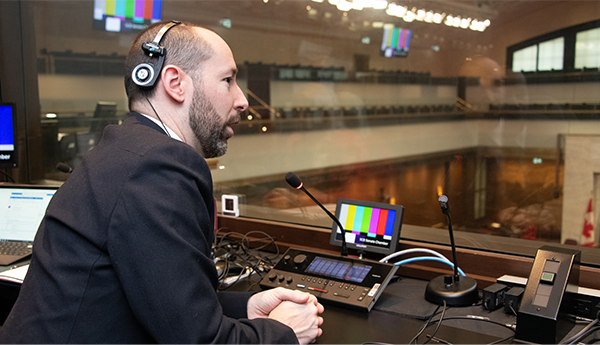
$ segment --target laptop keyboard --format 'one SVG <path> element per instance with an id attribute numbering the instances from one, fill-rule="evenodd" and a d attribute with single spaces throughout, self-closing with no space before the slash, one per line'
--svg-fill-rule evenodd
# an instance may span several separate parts
<path id="1" fill-rule="evenodd" d="M 31 254 L 32 250 L 32 243 L 28 242 L 18 242 L 0 241 L 0 255 L 26 255 Z"/>

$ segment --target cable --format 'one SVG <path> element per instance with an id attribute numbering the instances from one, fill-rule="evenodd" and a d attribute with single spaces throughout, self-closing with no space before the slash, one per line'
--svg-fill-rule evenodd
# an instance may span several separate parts
<path id="1" fill-rule="evenodd" d="M 592 333 L 600 329 L 600 326 L 597 326 L 599 322 L 598 318 L 597 318 L 591 322 L 585 327 L 577 333 L 563 342 L 562 344 L 573 344 L 588 336 Z"/>
<path id="2" fill-rule="evenodd" d="M 424 248 L 410 248 L 412 249 L 408 249 L 396 252 L 389 255 L 380 260 L 380 262 L 387 262 L 391 259 L 401 255 L 418 252 L 422 252 L 429 253 L 446 260 L 449 261 L 444 255 L 440 253 L 430 249 Z"/>
<path id="3" fill-rule="evenodd" d="M 454 265 L 452 262 L 441 259 L 438 257 L 414 257 L 412 258 L 411 258 L 396 262 L 394 265 L 401 265 L 417 261 L 436 261 L 444 263 L 450 266 L 450 267 L 454 267 Z M 464 272 L 459 268 L 458 267 L 458 271 L 462 276 L 466 276 Z"/>
<path id="4" fill-rule="evenodd" d="M 437 307 L 431 315 L 430 317 L 417 333 L 408 343 L 408 344 L 412 344 L 412 343 L 417 341 L 419 336 L 423 333 L 426 328 L 428 327 L 432 320 L 435 315 L 437 315 L 438 310 L 440 309 L 442 305 L 438 305 Z M 445 306 L 445 302 L 444 300 L 444 304 Z"/>
<path id="5" fill-rule="evenodd" d="M 168 136 L 171 137 L 171 136 L 165 125 L 158 114 L 154 107 L 150 101 L 145 93 L 144 92 L 144 96 L 147 101 L 156 115 L 161 124 L 162 124 L 163 128 Z"/>
<path id="6" fill-rule="evenodd" d="M 443 300 L 443 307 L 442 312 L 439 319 L 436 327 L 434 331 L 431 335 L 428 340 L 423 343 L 424 344 L 426 344 L 434 338 L 439 329 L 444 318 L 445 312 L 447 310 L 446 307 L 446 302 L 447 301 Z"/>

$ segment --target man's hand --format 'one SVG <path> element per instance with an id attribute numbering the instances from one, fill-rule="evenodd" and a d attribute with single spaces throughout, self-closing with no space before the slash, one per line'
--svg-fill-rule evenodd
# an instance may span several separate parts
<path id="1" fill-rule="evenodd" d="M 307 293 L 278 287 L 274 289 L 263 291 L 254 295 L 249 299 L 247 307 L 248 319 L 259 318 L 267 318 L 273 309 L 275 309 L 281 302 L 288 301 L 299 304 L 304 304 L 309 302 L 317 305 L 318 302 L 315 296 Z"/>
<path id="2" fill-rule="evenodd" d="M 288 326 L 293 329 L 300 343 L 305 344 L 313 341 L 322 334 L 322 330 L 318 327 L 323 323 L 323 319 L 317 315 L 324 311 L 324 307 L 317 301 L 316 297 L 310 294 L 282 288 L 276 288 L 271 290 L 267 290 L 252 296 L 248 302 L 248 318 L 270 318 L 278 321 Z"/>
<path id="3" fill-rule="evenodd" d="M 288 301 L 284 301 L 270 313 L 269 318 L 276 320 L 288 326 L 294 331 L 300 345 L 314 342 L 322 333 L 322 331 L 319 327 L 323 322 L 323 317 L 316 316 L 323 311 L 323 306 L 317 303 L 316 305 L 312 303 L 299 304 Z"/>

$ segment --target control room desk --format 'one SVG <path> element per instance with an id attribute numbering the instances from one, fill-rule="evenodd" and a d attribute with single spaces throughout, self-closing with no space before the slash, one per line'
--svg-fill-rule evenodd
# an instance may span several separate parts
<path id="1" fill-rule="evenodd" d="M 323 329 L 323 335 L 317 339 L 317 344 L 363 344 L 367 343 L 406 344 L 411 340 L 437 307 L 424 299 L 424 290 L 427 282 L 409 278 L 403 278 L 389 284 L 371 312 L 367 313 L 325 304 Z M 502 325 L 515 324 L 516 316 L 506 315 L 502 309 L 491 312 L 485 310 L 479 305 L 448 309 L 443 322 L 432 343 L 471 344 L 489 344 L 511 336 L 513 332 Z M 18 294 L 19 284 L 0 281 L 0 323 L 3 323 Z M 259 277 L 254 276 L 230 287 L 229 290 L 261 290 L 257 283 Z M 428 340 L 427 335 L 432 334 L 435 328 L 435 323 L 422 333 L 417 342 L 421 344 Z M 577 324 L 567 337 L 584 327 Z M 478 319 L 478 317 L 500 323 L 500 325 Z M 455 320 L 446 318 L 463 317 Z M 9 267 L 0 267 L 1 271 Z M 510 340 L 504 343 L 513 343 Z"/>

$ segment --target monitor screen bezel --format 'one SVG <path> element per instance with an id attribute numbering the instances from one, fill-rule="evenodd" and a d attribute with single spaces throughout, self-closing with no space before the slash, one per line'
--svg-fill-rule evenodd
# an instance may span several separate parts
<path id="1" fill-rule="evenodd" d="M 395 205 L 384 203 L 358 200 L 343 198 L 338 198 L 335 213 L 335 217 L 339 220 L 340 213 L 342 204 L 356 205 L 357 206 L 372 207 L 382 209 L 395 210 L 397 213 L 394 226 L 395 231 L 393 233 L 389 248 L 380 247 L 371 245 L 358 245 L 354 243 L 347 242 L 347 248 L 363 252 L 370 252 L 388 255 L 396 252 L 400 236 L 404 212 L 404 207 L 401 205 Z M 338 226 L 334 221 L 332 228 L 330 239 L 330 244 L 338 246 L 342 245 L 341 239 L 337 239 L 336 236 Z"/>
<path id="2" fill-rule="evenodd" d="M 0 158 L 0 168 L 14 168 L 18 167 L 18 140 L 17 123 L 16 104 L 9 102 L 0 102 L 0 107 L 10 107 L 11 118 L 13 131 L 13 150 L 0 150 L 0 154 L 9 154 L 10 158 L 6 160 Z"/>

